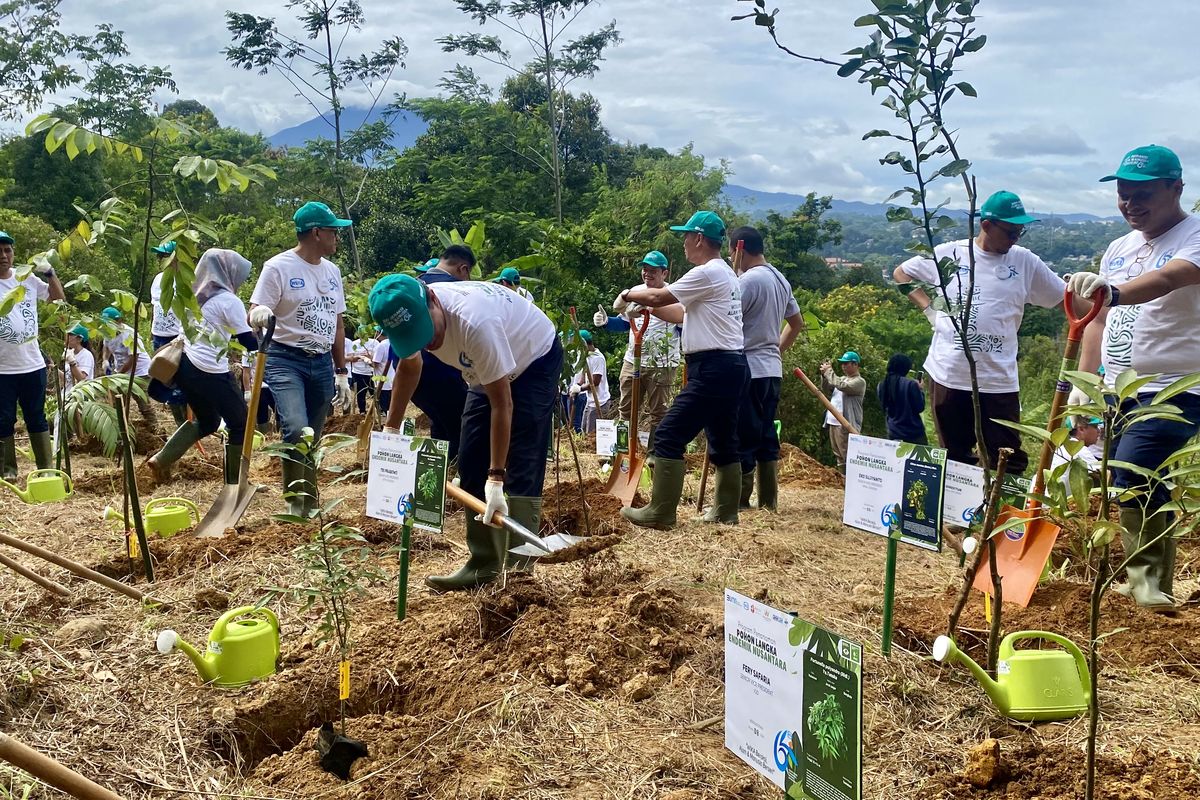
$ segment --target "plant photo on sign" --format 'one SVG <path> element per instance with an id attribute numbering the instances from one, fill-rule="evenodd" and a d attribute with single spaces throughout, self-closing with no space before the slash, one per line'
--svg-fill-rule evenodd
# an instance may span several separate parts
<path id="1" fill-rule="evenodd" d="M 845 722 L 842 712 L 832 694 L 813 704 L 809 710 L 807 726 L 810 733 L 816 737 L 819 751 L 824 759 L 833 760 L 839 757 L 845 741 Z"/>
<path id="2" fill-rule="evenodd" d="M 439 488 L 439 476 L 431 470 L 422 473 L 418 479 L 417 484 L 417 488 L 420 495 L 427 500 L 435 497 Z"/>

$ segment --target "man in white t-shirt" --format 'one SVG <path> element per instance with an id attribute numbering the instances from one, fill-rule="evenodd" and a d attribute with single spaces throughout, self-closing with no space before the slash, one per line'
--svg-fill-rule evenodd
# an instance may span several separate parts
<path id="1" fill-rule="evenodd" d="M 1018 332 L 1027 303 L 1052 309 L 1061 305 L 1066 283 L 1035 254 L 1016 243 L 1035 218 L 1027 214 L 1021 200 L 1013 192 L 997 191 L 981 207 L 980 231 L 972 245 L 965 239 L 936 246 L 934 260 L 921 256 L 909 259 L 894 270 L 894 279 L 929 320 L 935 332 L 924 368 L 930 380 L 931 409 L 939 444 L 948 450 L 949 459 L 977 465 L 975 421 L 970 372 L 960 339 L 950 315 L 960 319 L 967 299 L 971 297 L 971 317 L 966 322 L 966 336 L 976 367 L 988 464 L 994 468 L 999 449 L 1006 446 L 1014 451 L 1007 461 L 1009 474 L 1022 474 L 1029 463 L 1018 432 L 993 420 L 1019 421 Z M 958 267 L 948 276 L 940 276 L 937 262 L 950 257 Z M 938 299 L 933 301 L 924 289 L 910 286 L 917 282 L 931 287 Z M 970 253 L 973 248 L 975 263 L 974 284 L 970 279 Z"/>
<path id="2" fill-rule="evenodd" d="M 348 373 L 345 363 L 343 314 L 346 308 L 340 269 L 328 259 L 337 252 L 338 230 L 352 224 L 350 220 L 337 218 L 325 203 L 307 202 L 293 215 L 298 245 L 270 259 L 264 265 L 251 297 L 250 322 L 253 328 L 263 329 L 274 314 L 276 327 L 268 350 L 265 377 L 272 389 L 283 442 L 298 443 L 305 427 L 311 428 L 318 440 L 333 400 L 345 408 L 351 401 Z M 316 469 L 310 458 L 293 449 L 293 456 L 281 458 L 284 491 L 291 514 L 306 516 L 313 510 Z"/>
<path id="3" fill-rule="evenodd" d="M 53 449 L 45 412 L 45 398 L 48 374 L 45 359 L 39 347 L 37 303 L 64 299 L 63 288 L 52 267 L 45 265 L 23 279 L 19 281 L 14 269 L 15 255 L 15 239 L 6 232 L 0 230 L 0 303 L 20 286 L 24 294 L 0 320 L 0 463 L 4 480 L 14 480 L 18 472 L 14 437 L 18 405 L 21 409 L 38 469 L 53 468 Z"/>
<path id="4" fill-rule="evenodd" d="M 381 413 L 386 414 L 389 408 L 396 370 L 396 359 L 392 356 L 389 340 L 385 337 L 376 342 L 372 357 L 373 375 L 385 377 L 379 385 L 379 393 L 378 407 Z"/>
<path id="5" fill-rule="evenodd" d="M 123 322 L 123 316 L 117 308 L 110 306 L 103 310 L 101 316 L 116 328 L 113 335 L 103 340 L 101 363 L 107 364 L 111 359 L 114 374 L 130 374 L 144 392 L 149 381 L 149 372 L 150 358 L 142 341 L 138 340 L 136 360 L 133 356 L 134 329 Z M 147 396 L 135 392 L 133 396 L 143 417 L 153 426 L 156 422 L 156 414 Z"/>
<path id="6" fill-rule="evenodd" d="M 639 428 L 649 432 L 648 451 L 653 451 L 656 428 L 667 411 L 669 394 L 674 385 L 680 358 L 679 325 L 662 317 L 663 309 L 654 309 L 642 338 L 642 356 L 639 380 Z M 594 324 L 610 331 L 628 332 L 628 340 L 620 375 L 620 397 L 618 411 L 620 419 L 629 420 L 632 406 L 632 383 L 634 371 L 634 333 L 629 315 L 609 316 L 601 305 L 593 316 Z M 632 288 L 668 288 L 669 261 L 664 254 L 656 250 L 646 254 L 640 263 L 642 283 Z M 668 315 L 676 314 L 682 309 L 673 309 Z"/>
<path id="7" fill-rule="evenodd" d="M 1110 243 L 1101 260 L 1099 273 L 1072 274 L 1069 285 L 1081 314 L 1096 294 L 1103 296 L 1104 310 L 1085 331 L 1080 369 L 1095 372 L 1102 362 L 1105 382 L 1112 387 L 1128 369 L 1141 376 L 1156 376 L 1120 409 L 1121 417 L 1150 403 L 1157 392 L 1181 377 L 1200 371 L 1200 338 L 1196 333 L 1200 296 L 1200 218 L 1187 213 L 1181 204 L 1182 168 L 1177 155 L 1166 147 L 1149 145 L 1127 152 L 1116 172 L 1100 180 L 1117 182 L 1117 205 L 1132 231 Z M 1147 490 L 1121 501 L 1120 516 L 1129 592 L 1140 606 L 1157 610 L 1172 609 L 1176 527 L 1174 514 L 1160 509 L 1170 500 L 1169 488 L 1160 481 L 1148 482 L 1145 476 L 1114 466 L 1114 483 L 1117 488 Z M 1168 399 L 1186 421 L 1151 419 L 1112 431 L 1111 458 L 1155 472 L 1200 430 L 1200 389 L 1194 388 Z M 1074 406 L 1092 402 L 1078 389 L 1068 402 Z"/>
<path id="8" fill-rule="evenodd" d="M 804 324 L 790 284 L 784 276 L 765 259 L 763 235 L 753 226 L 741 226 L 728 235 L 731 250 L 742 244 L 739 279 L 742 297 L 744 347 L 750 372 L 749 388 L 739 413 L 739 443 L 742 469 L 739 508 L 750 508 L 756 474 L 758 485 L 758 507 L 773 510 L 777 507 L 777 471 L 780 441 L 774 423 L 782 386 L 782 354 L 793 345 Z"/>
<path id="9" fill-rule="evenodd" d="M 684 256 L 696 266 L 666 288 L 622 291 L 613 308 L 618 313 L 628 313 L 631 303 L 661 311 L 678 303 L 681 313 L 667 320 L 682 324 L 682 346 L 688 380 L 657 429 L 654 451 L 655 463 L 651 501 L 641 509 L 623 508 L 621 514 L 638 526 L 662 529 L 673 528 L 685 473 L 684 450 L 702 429 L 706 432 L 709 458 L 715 469 L 715 503 L 704 521 L 737 524 L 742 469 L 737 436 L 739 409 L 749 381 L 749 371 L 743 349 L 741 290 L 737 276 L 721 255 L 726 226 L 716 212 L 698 211 L 683 225 L 671 226 L 671 230 L 684 233 Z"/>
<path id="10" fill-rule="evenodd" d="M 162 298 L 163 270 L 172 264 L 176 246 L 176 241 L 169 241 L 164 244 L 151 248 L 160 264 L 160 270 L 153 279 L 150 292 L 152 307 L 151 340 L 154 353 L 183 332 L 182 324 L 172 309 L 162 307 Z M 186 404 L 182 391 L 175 387 L 168 387 L 156 380 L 151 379 L 147 388 L 148 393 L 152 399 L 167 404 L 177 426 L 187 421 Z"/>
<path id="11" fill-rule="evenodd" d="M 611 396 L 608 383 L 606 358 L 595 346 L 591 332 L 581 329 L 580 334 L 587 348 L 586 370 L 581 370 L 575 374 L 573 380 L 580 387 L 580 394 L 585 398 L 585 405 L 582 431 L 588 433 L 595 432 L 597 419 L 608 416 Z M 591 384 L 596 387 L 596 395 L 600 405 L 598 410 L 590 388 Z"/>
<path id="12" fill-rule="evenodd" d="M 456 281 L 426 285 L 409 276 L 391 274 L 377 281 L 369 297 L 370 314 L 382 327 L 400 361 L 385 430 L 397 433 L 422 372 L 422 349 L 460 371 L 469 388 L 462 418 L 458 471 L 462 489 L 487 503 L 482 519 L 468 513 L 467 542 L 471 554 L 465 565 L 452 575 L 427 577 L 426 584 L 437 591 L 465 590 L 490 583 L 504 572 L 532 572 L 532 560 L 509 553 L 509 535 L 488 526 L 496 512 L 510 516 L 533 532 L 539 528 L 547 446 L 564 353 L 552 323 L 540 309 L 510 291 L 491 283 Z"/>
<path id="13" fill-rule="evenodd" d="M 373 359 L 376 343 L 367 330 L 368 326 L 364 325 L 362 330 L 355 330 L 356 335 L 353 339 L 347 334 L 345 342 L 345 358 L 349 368 L 359 413 L 365 413 L 367 408 L 367 399 L 373 387 L 374 364 Z"/>

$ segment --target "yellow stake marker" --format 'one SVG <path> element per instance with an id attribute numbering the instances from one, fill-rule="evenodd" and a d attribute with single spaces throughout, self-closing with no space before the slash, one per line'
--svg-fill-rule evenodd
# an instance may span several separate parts
<path id="1" fill-rule="evenodd" d="M 350 661 L 340 661 L 339 668 L 339 700 L 347 700 L 350 696 Z"/>
<path id="2" fill-rule="evenodd" d="M 991 596 L 987 594 L 984 594 L 984 607 L 985 619 L 990 626 L 992 619 L 992 611 Z"/>
<path id="3" fill-rule="evenodd" d="M 128 555 L 130 559 L 136 559 L 140 557 L 140 547 L 136 536 L 133 531 L 128 531 L 126 534 L 126 538 Z"/>

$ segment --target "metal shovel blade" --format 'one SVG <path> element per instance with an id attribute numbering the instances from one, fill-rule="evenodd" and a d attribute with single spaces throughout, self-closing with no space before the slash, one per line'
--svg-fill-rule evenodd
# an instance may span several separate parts
<path id="1" fill-rule="evenodd" d="M 1028 519 L 1024 526 L 1003 531 L 994 537 L 996 544 L 996 564 L 1000 575 L 1003 601 L 1027 607 L 1036 589 L 1060 530 L 1057 526 L 1040 516 L 1034 516 L 1028 511 L 1005 505 L 998 516 L 998 524 L 1017 517 Z M 973 585 L 975 589 L 990 595 L 993 590 L 988 555 L 985 549 Z"/>
<path id="2" fill-rule="evenodd" d="M 195 530 L 194 535 L 199 538 L 213 538 L 223 536 L 226 529 L 235 526 L 240 520 L 260 487 L 249 483 L 225 484 L 211 507 Z"/>
<path id="3" fill-rule="evenodd" d="M 619 454 L 615 459 L 608 483 L 605 488 L 605 492 L 620 499 L 624 508 L 633 505 L 636 493 L 639 488 L 644 461 L 639 454 Z"/>
<path id="4" fill-rule="evenodd" d="M 523 556 L 538 557 L 573 546 L 584 540 L 585 537 L 576 536 L 565 534 L 553 534 L 545 537 L 539 537 L 548 549 L 544 550 L 532 543 L 527 543 L 508 549 L 511 553 Z"/>
<path id="5" fill-rule="evenodd" d="M 496 512 L 492 520 L 494 524 L 510 532 L 524 543 L 509 550 L 515 554 L 538 557 L 566 548 L 579 542 L 582 538 L 564 534 L 555 534 L 544 538 L 540 537 L 513 519 Z M 446 494 L 472 512 L 481 515 L 485 513 L 486 507 L 483 502 L 451 482 L 447 482 L 445 486 Z"/>

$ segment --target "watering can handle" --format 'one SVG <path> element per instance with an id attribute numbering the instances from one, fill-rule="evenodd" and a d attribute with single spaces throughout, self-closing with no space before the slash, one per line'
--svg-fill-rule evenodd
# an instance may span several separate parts
<path id="1" fill-rule="evenodd" d="M 1024 640 L 1041 639 L 1053 642 L 1063 647 L 1074 659 L 1083 686 L 1085 700 L 1090 701 L 1091 693 L 1091 687 L 1090 674 L 1084 653 L 1074 642 L 1058 634 L 1045 631 L 1032 630 L 1015 632 L 1006 637 L 1001 643 L 999 651 L 999 659 L 1006 660 L 1014 654 L 1013 643 Z"/>
<path id="2" fill-rule="evenodd" d="M 187 507 L 196 520 L 198 525 L 200 518 L 198 509 L 195 503 L 185 498 L 175 497 L 154 498 L 146 504 L 145 509 L 146 513 L 161 506 L 181 505 Z"/>
<path id="3" fill-rule="evenodd" d="M 218 619 L 210 635 L 210 639 L 219 641 L 224 638 L 226 630 L 229 624 L 239 617 L 249 615 L 255 615 L 264 616 L 278 634 L 279 628 L 279 623 L 275 613 L 266 607 L 259 608 L 252 606 L 245 606 L 228 611 Z"/>
<path id="4" fill-rule="evenodd" d="M 41 475 L 58 475 L 65 481 L 68 495 L 73 494 L 73 483 L 70 475 L 64 471 L 52 468 L 41 468 L 33 470 L 30 474 L 30 477 Z"/>

